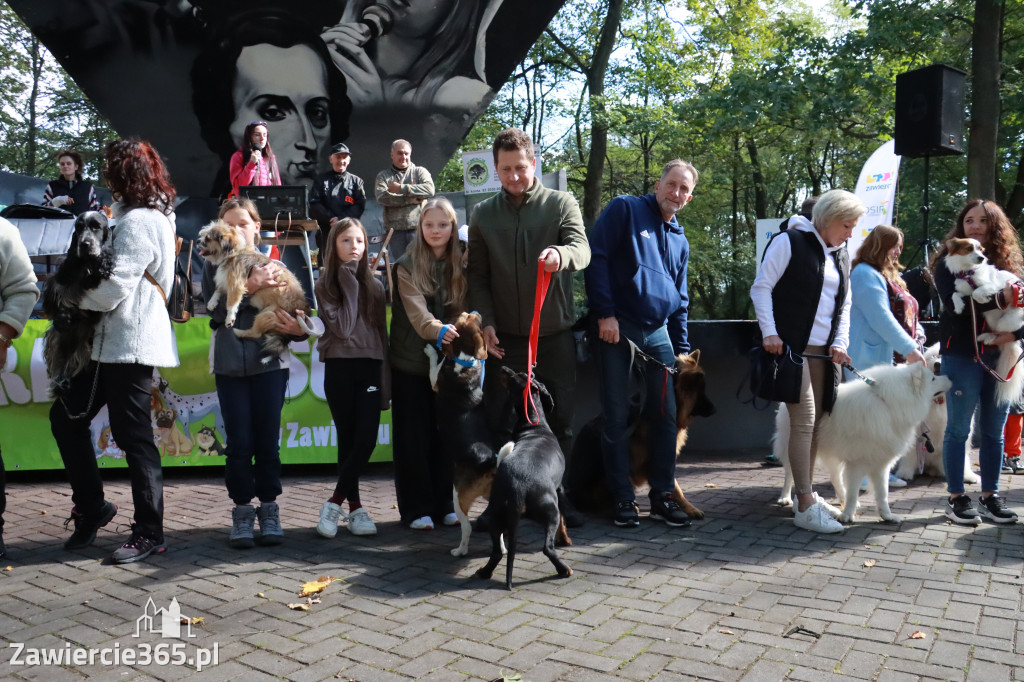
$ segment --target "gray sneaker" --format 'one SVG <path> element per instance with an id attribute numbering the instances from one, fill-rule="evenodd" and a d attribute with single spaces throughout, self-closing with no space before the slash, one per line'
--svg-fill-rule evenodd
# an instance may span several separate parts
<path id="1" fill-rule="evenodd" d="M 262 503 L 257 512 L 261 534 L 258 542 L 262 545 L 277 545 L 282 543 L 284 538 L 283 529 L 280 522 L 279 511 L 279 505 L 275 502 Z"/>
<path id="2" fill-rule="evenodd" d="M 232 526 L 229 538 L 229 546 L 236 548 L 252 548 L 254 545 L 254 527 L 256 516 L 256 511 L 252 506 L 248 505 L 236 505 L 232 510 Z"/>

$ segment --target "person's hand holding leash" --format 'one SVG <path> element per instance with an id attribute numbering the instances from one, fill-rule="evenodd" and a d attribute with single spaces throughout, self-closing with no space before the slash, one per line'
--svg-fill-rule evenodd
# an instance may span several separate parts
<path id="1" fill-rule="evenodd" d="M 906 356 L 906 360 L 907 364 L 915 362 L 919 362 L 926 365 L 925 359 L 921 352 L 915 349 Z"/>
<path id="2" fill-rule="evenodd" d="M 560 265 L 560 255 L 556 249 L 552 247 L 548 247 L 541 252 L 538 259 L 539 261 L 544 263 L 544 268 L 546 272 L 553 272 L 557 271 Z"/>
<path id="3" fill-rule="evenodd" d="M 851 361 L 850 357 L 845 350 L 835 346 L 832 346 L 829 351 L 833 362 L 842 366 L 850 363 Z"/>
<path id="4" fill-rule="evenodd" d="M 762 344 L 765 350 L 772 354 L 781 355 L 783 350 L 783 343 L 781 338 L 777 335 L 769 335 L 763 339 L 763 343 Z"/>

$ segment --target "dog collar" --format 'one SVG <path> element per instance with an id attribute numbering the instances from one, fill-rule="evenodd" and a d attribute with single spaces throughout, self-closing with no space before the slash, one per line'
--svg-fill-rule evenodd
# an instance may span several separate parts
<path id="1" fill-rule="evenodd" d="M 478 364 L 481 366 L 481 376 L 480 383 L 482 389 L 484 382 L 486 369 L 486 365 L 485 361 L 475 358 L 467 360 L 457 357 L 453 357 L 452 360 L 458 365 L 467 368 L 471 368 Z"/>
<path id="2" fill-rule="evenodd" d="M 979 288 L 973 277 L 976 271 L 974 268 L 973 268 L 964 272 L 958 272 L 954 274 L 955 279 L 958 279 L 966 281 L 972 289 Z"/>

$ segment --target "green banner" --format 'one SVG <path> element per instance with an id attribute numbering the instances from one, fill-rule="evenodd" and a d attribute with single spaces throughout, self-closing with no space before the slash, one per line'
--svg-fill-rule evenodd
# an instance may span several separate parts
<path id="1" fill-rule="evenodd" d="M 201 316 L 185 324 L 173 324 L 181 365 L 176 368 L 160 368 L 154 376 L 153 424 L 154 438 L 165 466 L 195 466 L 222 465 L 225 436 L 213 375 L 209 372 L 210 320 Z M 50 431 L 49 412 L 52 402 L 48 394 L 49 383 L 43 360 L 43 336 L 49 323 L 45 320 L 30 320 L 23 334 L 15 340 L 5 367 L 0 374 L 0 442 L 7 471 L 63 469 L 62 461 Z M 337 463 L 337 435 L 323 392 L 324 367 L 311 340 L 291 343 L 289 381 L 281 421 L 280 452 L 283 463 Z M 107 407 L 103 407 L 91 423 L 92 443 L 100 467 L 125 467 L 124 455 L 110 435 Z M 391 412 L 382 413 L 377 446 L 370 461 L 390 461 L 392 457 L 391 440 Z M 174 410 L 173 422 L 168 410 Z"/>

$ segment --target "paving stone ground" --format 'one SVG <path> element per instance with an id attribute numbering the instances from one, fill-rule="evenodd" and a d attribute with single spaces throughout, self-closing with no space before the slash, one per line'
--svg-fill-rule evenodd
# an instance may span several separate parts
<path id="1" fill-rule="evenodd" d="M 10 556 L 0 569 L 0 679 L 214 680 L 490 680 L 517 673 L 530 682 L 626 680 L 985 680 L 1024 680 L 1024 618 L 1021 614 L 1024 524 L 967 528 L 950 526 L 942 516 L 943 482 L 925 477 L 891 493 L 892 509 L 904 519 L 898 526 L 879 522 L 869 495 L 862 496 L 861 520 L 837 536 L 819 536 L 794 528 L 789 511 L 774 505 L 783 471 L 759 466 L 765 451 L 683 454 L 677 473 L 689 499 L 708 514 L 689 529 L 672 529 L 644 518 L 639 529 L 624 531 L 597 517 L 572 532 L 573 546 L 559 551 L 575 574 L 559 580 L 540 550 L 540 528 L 524 522 L 511 593 L 499 582 L 473 578 L 489 552 L 489 539 L 475 533 L 468 558 L 452 558 L 459 530 L 412 531 L 399 525 L 390 465 L 376 465 L 365 479 L 363 500 L 380 529 L 376 538 L 356 538 L 342 528 L 334 540 L 321 539 L 314 531 L 320 505 L 334 485 L 329 469 L 287 473 L 281 505 L 287 539 L 281 547 L 232 550 L 225 544 L 231 506 L 218 474 L 169 472 L 165 497 L 168 552 L 138 564 L 116 567 L 103 561 L 124 537 L 112 524 L 99 532 L 95 546 L 75 553 L 62 550 L 71 490 L 59 479 L 10 482 L 5 534 Z M 190 659 L 216 645 L 218 662 L 197 673 L 194 666 L 142 664 L 13 665 L 14 642 L 31 649 L 141 649 L 162 644 Z M 135 629 L 149 598 L 161 609 L 176 598 L 183 615 L 204 619 L 193 626 L 194 638 L 165 638 Z M 308 612 L 291 610 L 301 584 L 321 576 L 337 577 Z M 121 507 L 115 522 L 128 524 L 132 496 L 126 479 L 110 480 L 107 496 Z M 1004 475 L 1001 485 L 1009 504 L 1024 512 L 1023 479 Z"/>

